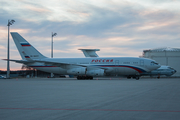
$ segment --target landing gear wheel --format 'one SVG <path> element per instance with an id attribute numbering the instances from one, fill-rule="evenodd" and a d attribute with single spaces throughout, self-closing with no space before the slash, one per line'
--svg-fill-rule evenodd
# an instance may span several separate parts
<path id="1" fill-rule="evenodd" d="M 77 80 L 88 80 L 88 79 L 92 80 L 93 78 L 93 76 L 77 76 Z"/>
<path id="2" fill-rule="evenodd" d="M 93 78 L 94 77 L 90 76 L 90 79 L 93 80 Z"/>
<path id="3" fill-rule="evenodd" d="M 77 80 L 82 80 L 82 76 L 77 76 Z"/>
<path id="4" fill-rule="evenodd" d="M 139 80 L 139 76 L 136 76 L 136 80 Z"/>
<path id="5" fill-rule="evenodd" d="M 131 76 L 127 76 L 127 79 L 131 79 Z"/>

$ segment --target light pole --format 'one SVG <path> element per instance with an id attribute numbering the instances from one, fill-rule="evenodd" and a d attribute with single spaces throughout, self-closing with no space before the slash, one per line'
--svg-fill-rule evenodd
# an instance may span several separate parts
<path id="1" fill-rule="evenodd" d="M 53 33 L 52 31 L 52 36 L 51 49 L 51 58 L 53 58 L 53 37 L 57 35 L 57 33 Z M 52 72 L 51 75 L 52 78 L 54 76 Z"/>
<path id="2" fill-rule="evenodd" d="M 10 76 L 10 72 L 9 59 L 9 29 L 10 25 L 11 25 L 16 21 L 14 20 L 8 20 L 8 26 L 7 24 L 8 28 L 8 39 L 7 52 L 7 74 L 6 78 L 8 78 L 9 80 Z"/>

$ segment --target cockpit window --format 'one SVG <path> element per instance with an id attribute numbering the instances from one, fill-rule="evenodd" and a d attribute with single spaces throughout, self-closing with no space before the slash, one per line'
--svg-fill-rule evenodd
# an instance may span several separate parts
<path id="1" fill-rule="evenodd" d="M 153 65 L 158 65 L 158 63 L 153 61 L 150 63 Z"/>
<path id="2" fill-rule="evenodd" d="M 176 70 L 174 68 L 170 67 L 167 68 L 169 69 Z"/>

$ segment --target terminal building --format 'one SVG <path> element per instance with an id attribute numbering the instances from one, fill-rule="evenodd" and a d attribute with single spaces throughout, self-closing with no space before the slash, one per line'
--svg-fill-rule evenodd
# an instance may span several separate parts
<path id="1" fill-rule="evenodd" d="M 167 47 L 165 48 L 151 49 L 147 50 L 143 50 L 143 54 L 142 57 L 147 58 L 153 59 L 154 60 L 158 62 L 159 64 L 169 66 L 173 68 L 177 71 L 173 76 L 175 76 L 180 77 L 180 48 L 173 48 Z"/>

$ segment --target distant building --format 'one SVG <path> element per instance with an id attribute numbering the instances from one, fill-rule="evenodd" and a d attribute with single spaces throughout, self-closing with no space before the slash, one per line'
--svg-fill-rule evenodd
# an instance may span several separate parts
<path id="1" fill-rule="evenodd" d="M 142 57 L 147 58 L 149 58 L 155 60 L 162 65 L 166 65 L 171 67 L 175 69 L 177 72 L 172 76 L 176 76 L 180 77 L 180 48 L 176 48 L 164 47 L 166 48 L 151 49 L 147 50 L 143 50 L 143 54 Z"/>

